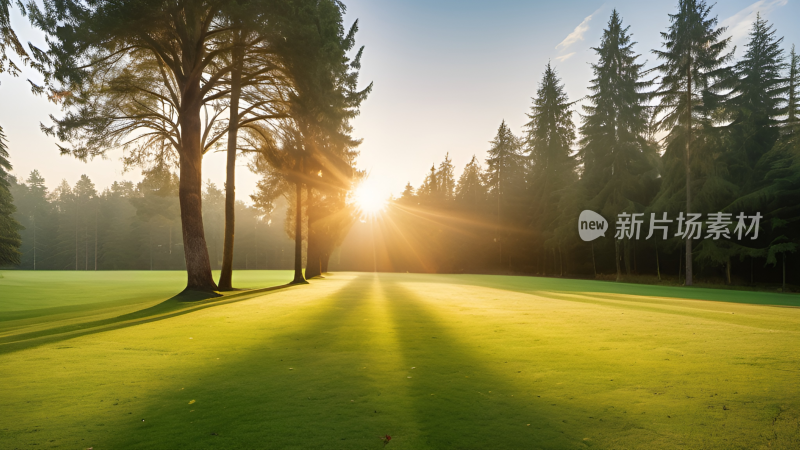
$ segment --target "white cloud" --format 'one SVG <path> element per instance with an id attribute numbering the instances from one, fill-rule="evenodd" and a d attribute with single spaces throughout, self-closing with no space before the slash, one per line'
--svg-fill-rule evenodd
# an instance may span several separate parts
<path id="1" fill-rule="evenodd" d="M 571 52 L 571 53 L 564 55 L 556 57 L 554 59 L 560 62 L 566 61 L 568 59 L 572 56 L 576 54 L 576 52 Z"/>
<path id="2" fill-rule="evenodd" d="M 753 23 L 756 19 L 757 14 L 760 12 L 762 17 L 774 9 L 786 5 L 789 0 L 760 0 L 741 10 L 732 16 L 722 21 L 720 25 L 728 28 L 727 32 L 731 35 L 733 45 L 740 45 L 747 37 Z"/>
<path id="3" fill-rule="evenodd" d="M 578 41 L 582 41 L 584 39 L 584 35 L 589 29 L 589 23 L 595 14 L 601 10 L 599 9 L 593 13 L 585 18 L 566 38 L 555 47 L 556 49 L 565 50 Z"/>

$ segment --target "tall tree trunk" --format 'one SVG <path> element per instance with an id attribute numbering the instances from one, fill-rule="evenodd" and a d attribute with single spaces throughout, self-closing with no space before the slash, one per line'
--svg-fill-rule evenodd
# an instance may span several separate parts
<path id="1" fill-rule="evenodd" d="M 323 274 L 328 273 L 328 268 L 330 257 L 330 253 L 327 251 L 323 251 L 320 259 L 321 271 Z"/>
<path id="2" fill-rule="evenodd" d="M 302 243 L 303 239 L 302 234 L 302 184 L 299 178 L 302 173 L 303 164 L 299 161 L 299 166 L 301 170 L 298 171 L 298 181 L 296 181 L 296 203 L 295 226 L 295 257 L 294 268 L 295 272 L 292 284 L 307 284 L 307 282 L 303 275 L 302 260 Z"/>
<path id="3" fill-rule="evenodd" d="M 202 165 L 203 151 L 201 143 L 200 92 L 199 80 L 187 84 L 182 95 L 184 110 L 180 120 L 182 143 L 180 159 L 179 198 L 183 241 L 187 275 L 187 283 L 186 290 L 209 291 L 217 290 L 217 286 L 213 279 L 202 217 Z"/>
<path id="4" fill-rule="evenodd" d="M 594 253 L 593 242 L 591 242 L 591 250 L 592 260 L 593 266 L 594 276 L 595 280 L 597 278 L 597 274 L 595 257 Z"/>
<path id="5" fill-rule="evenodd" d="M 94 256 L 94 270 L 97 271 L 98 261 L 98 212 L 96 208 L 95 234 Z"/>
<path id="6" fill-rule="evenodd" d="M 785 293 L 786 291 L 786 252 L 782 253 L 782 292 Z"/>
<path id="7" fill-rule="evenodd" d="M 619 239 L 615 239 L 615 253 L 616 271 L 617 275 L 616 276 L 616 280 L 617 282 L 621 281 L 622 277 L 620 259 L 621 261 L 620 248 L 619 250 L 620 245 L 620 241 Z"/>
<path id="8" fill-rule="evenodd" d="M 731 275 L 731 260 L 729 255 L 726 262 L 726 284 L 730 285 L 732 284 Z"/>
<path id="9" fill-rule="evenodd" d="M 307 212 L 307 239 L 306 262 L 305 278 L 310 279 L 321 275 L 320 244 L 319 236 L 314 231 L 314 223 L 317 218 L 314 211 L 312 194 L 313 190 L 308 187 Z"/>
<path id="10" fill-rule="evenodd" d="M 686 202 L 687 220 L 688 215 L 691 211 L 691 153 L 690 145 L 692 132 L 692 82 L 691 69 L 692 65 L 690 61 L 687 70 L 687 132 L 685 142 L 685 163 L 686 185 Z M 685 285 L 690 287 L 693 283 L 692 262 L 692 241 L 691 236 L 687 234 L 685 255 L 686 263 L 686 272 Z"/>
<path id="11" fill-rule="evenodd" d="M 630 277 L 631 273 L 631 249 L 630 240 L 626 238 L 623 240 L 624 256 L 624 260 L 626 272 L 626 276 Z"/>
<path id="12" fill-rule="evenodd" d="M 219 290 L 232 290 L 232 270 L 234 243 L 235 215 L 235 169 L 238 133 L 239 113 L 239 104 L 241 89 L 242 63 L 241 36 L 241 31 L 237 31 L 234 36 L 236 46 L 233 52 L 233 68 L 231 74 L 230 114 L 227 149 L 225 216 L 223 257 L 219 283 Z"/>
<path id="13" fill-rule="evenodd" d="M 657 272 L 658 280 L 661 281 L 660 266 L 658 250 L 657 245 L 657 236 L 654 241 L 655 243 L 656 260 L 657 266 Z"/>

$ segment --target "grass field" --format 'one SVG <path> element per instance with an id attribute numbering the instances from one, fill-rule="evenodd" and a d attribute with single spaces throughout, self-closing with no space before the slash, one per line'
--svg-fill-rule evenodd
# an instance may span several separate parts
<path id="1" fill-rule="evenodd" d="M 181 273 L 47 273 L 3 272 L 0 281 L 0 449 L 62 448 L 75 449 L 381 449 L 380 435 L 392 435 L 388 449 L 517 449 L 800 448 L 800 308 L 800 297 L 778 294 L 648 286 L 525 277 L 340 273 L 305 285 L 190 302 L 168 300 L 184 282 Z M 234 281 L 242 288 L 283 285 L 290 273 L 238 272 Z"/>

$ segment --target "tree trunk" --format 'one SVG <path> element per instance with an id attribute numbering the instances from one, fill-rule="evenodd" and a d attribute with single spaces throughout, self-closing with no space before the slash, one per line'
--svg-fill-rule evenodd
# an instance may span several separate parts
<path id="1" fill-rule="evenodd" d="M 616 271 L 617 275 L 616 276 L 616 280 L 617 282 L 621 281 L 622 276 L 621 272 L 620 255 L 619 247 L 621 242 L 617 239 L 615 239 L 615 251 Z"/>
<path id="2" fill-rule="evenodd" d="M 186 290 L 207 291 L 215 291 L 217 287 L 212 275 L 202 216 L 202 164 L 203 150 L 201 144 L 200 90 L 199 80 L 186 85 L 182 97 L 184 110 L 180 120 L 182 142 L 180 158 L 179 198 L 184 251 L 187 273 L 187 283 Z"/>
<path id="3" fill-rule="evenodd" d="M 595 258 L 593 246 L 593 242 L 591 242 L 591 251 L 593 267 L 594 275 L 595 279 L 597 278 L 597 274 Z"/>
<path id="4" fill-rule="evenodd" d="M 232 271 L 235 223 L 235 169 L 238 133 L 239 113 L 239 103 L 241 90 L 242 62 L 241 48 L 237 46 L 234 50 L 234 60 L 231 78 L 230 116 L 228 133 L 227 152 L 225 214 L 223 257 L 219 283 L 219 290 L 232 290 Z M 235 33 L 235 40 L 238 45 L 241 41 L 241 31 Z"/>
<path id="5" fill-rule="evenodd" d="M 786 252 L 782 253 L 782 292 L 785 293 L 786 291 Z"/>
<path id="6" fill-rule="evenodd" d="M 691 156 L 690 145 L 692 130 L 692 90 L 691 61 L 687 69 L 687 132 L 685 142 L 685 162 L 686 184 L 686 202 L 687 220 L 688 215 L 691 211 L 691 173 L 690 169 L 691 165 Z M 685 255 L 686 265 L 686 272 L 685 285 L 690 287 L 693 283 L 692 262 L 692 241 L 691 236 L 687 234 Z"/>
<path id="7" fill-rule="evenodd" d="M 321 271 L 323 274 L 328 273 L 328 268 L 330 257 L 330 253 L 326 251 L 323 251 L 320 259 Z"/>
<path id="8" fill-rule="evenodd" d="M 98 212 L 96 208 L 95 238 L 94 253 L 94 270 L 97 271 L 98 261 Z"/>
<path id="9" fill-rule="evenodd" d="M 730 285 L 732 284 L 731 277 L 731 262 L 730 255 L 727 259 L 726 264 L 726 284 Z"/>
<path id="10" fill-rule="evenodd" d="M 302 184 L 299 179 L 299 178 L 302 173 L 302 163 L 300 161 L 299 166 L 301 170 L 297 173 L 298 179 L 296 182 L 296 204 L 295 227 L 295 260 L 294 265 L 295 275 L 292 284 L 307 284 L 307 282 L 303 275 L 302 260 L 302 243 L 303 239 L 302 234 Z"/>
<path id="11" fill-rule="evenodd" d="M 319 238 L 314 231 L 314 222 L 316 219 L 316 214 L 313 213 L 312 200 L 312 189 L 308 188 L 307 223 L 307 239 L 306 262 L 305 278 L 310 279 L 316 277 L 321 276 L 320 245 Z"/>
<path id="12" fill-rule="evenodd" d="M 624 254 L 625 267 L 626 271 L 626 276 L 630 277 L 631 273 L 631 249 L 630 240 L 626 238 L 623 240 Z"/>
<path id="13" fill-rule="evenodd" d="M 657 266 L 657 272 L 658 280 L 661 281 L 660 266 L 658 251 L 657 244 L 657 236 L 654 241 L 655 243 L 656 260 Z"/>

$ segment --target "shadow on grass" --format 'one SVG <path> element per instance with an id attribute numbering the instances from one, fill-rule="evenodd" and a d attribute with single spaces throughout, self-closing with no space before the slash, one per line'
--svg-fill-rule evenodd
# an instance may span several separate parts
<path id="1" fill-rule="evenodd" d="M 175 385 L 171 389 L 149 394 L 138 416 L 120 416 L 127 423 L 109 435 L 106 442 L 93 441 L 109 448 L 190 448 L 195 449 L 232 448 L 374 448 L 382 426 L 374 425 L 374 434 L 363 431 L 375 422 L 387 419 L 375 412 L 384 408 L 352 402 L 366 391 L 377 391 L 365 373 L 355 370 L 363 366 L 364 353 L 370 338 L 364 332 L 366 322 L 361 319 L 370 299 L 363 292 L 364 276 L 359 276 L 332 293 L 292 309 L 284 323 L 289 326 L 273 334 L 280 326 L 270 322 L 246 345 L 239 334 L 234 342 L 217 341 L 223 330 L 212 340 L 224 362 L 209 361 L 206 370 L 185 375 L 188 382 Z M 235 333 L 243 333 L 241 326 L 235 326 Z M 253 330 L 244 325 L 247 335 Z"/>
<path id="2" fill-rule="evenodd" d="M 261 335 L 250 338 L 253 344 L 242 347 L 240 335 L 251 333 L 245 324 L 229 327 L 238 336 L 228 344 L 218 340 L 226 331 L 217 329 L 209 345 L 218 346 L 224 363 L 213 359 L 203 365 L 208 369 L 184 375 L 192 382 L 176 384 L 172 388 L 149 394 L 140 416 L 148 422 L 140 422 L 138 416 L 119 418 L 129 422 L 109 435 L 108 448 L 177 448 L 189 442 L 192 449 L 231 448 L 380 448 L 378 436 L 391 433 L 393 448 L 561 448 L 577 446 L 567 429 L 529 386 L 514 382 L 511 375 L 483 360 L 479 351 L 448 330 L 414 293 L 395 284 L 384 285 L 371 274 L 357 277 L 333 293 L 291 312 L 287 329 L 271 334 L 277 325 L 266 324 Z M 233 350 L 237 356 L 231 359 L 224 352 Z M 387 317 L 385 324 L 380 319 L 382 309 Z"/>
<path id="3" fill-rule="evenodd" d="M 537 276 L 456 275 L 435 275 L 417 274 L 412 281 L 430 283 L 451 283 L 466 284 L 525 293 L 536 291 L 543 291 L 569 293 L 578 293 L 591 292 L 597 294 L 661 297 L 679 299 L 780 306 L 800 307 L 800 295 L 758 291 L 715 288 L 650 285 L 609 281 L 543 277 Z"/>
<path id="4" fill-rule="evenodd" d="M 0 354 L 8 353 L 49 343 L 57 342 L 76 337 L 133 326 L 145 323 L 167 319 L 210 307 L 248 299 L 253 296 L 291 287 L 291 283 L 267 288 L 250 290 L 240 290 L 226 295 L 210 292 L 192 291 L 186 290 L 166 300 L 151 307 L 118 316 L 105 319 L 77 323 L 24 333 L 12 334 L 0 338 Z"/>
<path id="5" fill-rule="evenodd" d="M 422 425 L 422 432 L 431 448 L 571 448 L 579 445 L 580 439 L 574 439 L 568 427 L 555 417 L 557 409 L 537 396 L 536 386 L 523 384 L 514 366 L 494 359 L 478 346 L 479 342 L 469 342 L 468 329 L 460 329 L 465 335 L 459 335 L 446 324 L 447 320 L 438 317 L 417 293 L 399 284 L 390 282 L 383 285 L 391 317 L 395 321 L 402 357 L 408 366 L 416 366 L 410 387 L 418 422 Z"/>

